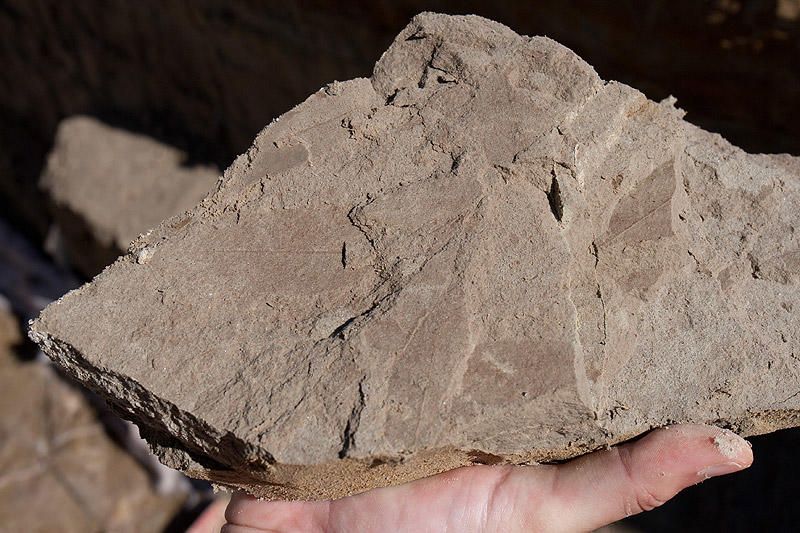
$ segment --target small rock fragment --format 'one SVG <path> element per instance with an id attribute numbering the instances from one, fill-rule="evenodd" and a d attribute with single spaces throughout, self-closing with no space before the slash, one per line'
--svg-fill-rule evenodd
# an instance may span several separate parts
<path id="1" fill-rule="evenodd" d="M 135 252 L 135 256 L 137 264 L 144 264 L 150 261 L 155 253 L 155 246 L 145 246 Z"/>

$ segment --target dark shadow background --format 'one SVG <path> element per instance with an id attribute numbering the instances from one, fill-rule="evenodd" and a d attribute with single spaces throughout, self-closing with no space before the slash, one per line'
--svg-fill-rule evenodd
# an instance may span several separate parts
<path id="1" fill-rule="evenodd" d="M 250 0 L 0 0 L 0 216 L 38 246 L 48 229 L 48 209 L 36 185 L 59 120 L 74 114 L 91 114 L 109 123 L 152 136 L 187 151 L 194 162 L 214 163 L 223 168 L 248 147 L 258 131 L 328 81 L 369 75 L 375 61 L 414 14 L 427 10 L 456 14 L 474 13 L 503 22 L 521 34 L 546 34 L 575 50 L 606 79 L 616 79 L 638 88 L 655 101 L 673 94 L 691 122 L 721 134 L 747 151 L 800 153 L 800 0 L 652 0 L 580 1 L 576 0 L 502 1 L 397 0 L 349 1 L 302 0 L 273 2 Z M 800 482 L 792 457 L 800 442 L 800 432 L 789 431 L 753 439 L 757 463 L 749 472 L 733 478 L 709 481 L 659 510 L 630 523 L 648 531 L 793 531 L 800 513 L 793 504 Z"/>

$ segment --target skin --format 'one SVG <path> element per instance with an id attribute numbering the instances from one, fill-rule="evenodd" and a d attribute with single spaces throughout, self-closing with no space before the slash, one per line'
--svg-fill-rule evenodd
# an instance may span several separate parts
<path id="1" fill-rule="evenodd" d="M 452 531 L 497 532 L 545 532 L 590 531 L 631 515 L 658 507 L 683 489 L 709 478 L 738 471 L 751 465 L 753 458 L 749 444 L 738 436 L 715 427 L 696 425 L 679 425 L 653 431 L 637 441 L 593 453 L 559 465 L 517 466 L 476 466 L 462 468 L 400 486 L 377 489 L 340 500 L 315 502 L 260 501 L 242 494 L 234 495 L 226 510 L 223 533 L 294 532 L 377 532 L 390 531 L 429 532 Z M 202 533 L 203 529 L 189 530 L 195 533 Z"/>

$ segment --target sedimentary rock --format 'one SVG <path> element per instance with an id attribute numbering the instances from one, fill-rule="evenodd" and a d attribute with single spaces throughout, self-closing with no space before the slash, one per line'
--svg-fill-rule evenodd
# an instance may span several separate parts
<path id="1" fill-rule="evenodd" d="M 59 378 L 50 367 L 39 363 L 18 361 L 11 352 L 22 339 L 16 323 L 8 312 L 0 306 L 0 387 L 3 392 L 0 400 L 0 522 L 4 531 L 57 531 L 82 533 L 88 531 L 161 532 L 180 508 L 183 497 L 178 495 L 157 495 L 151 483 L 147 472 L 110 439 L 81 393 Z"/>
<path id="2" fill-rule="evenodd" d="M 629 86 L 601 80 L 591 67 L 558 43 L 543 37 L 523 37 L 487 19 L 425 14 L 415 18 L 377 63 L 372 78 L 330 84 L 262 131 L 249 151 L 234 162 L 215 191 L 188 215 L 173 218 L 136 242 L 131 251 L 91 283 L 50 306 L 32 328 L 32 336 L 65 370 L 101 393 L 138 424 L 164 461 L 193 475 L 271 498 L 329 498 L 417 478 L 467 463 L 523 463 L 566 458 L 633 437 L 653 427 L 683 421 L 718 423 L 748 436 L 798 424 L 798 340 L 800 161 L 788 156 L 750 155 L 686 122 L 672 100 L 654 103 Z"/>
<path id="3" fill-rule="evenodd" d="M 59 127 L 54 146 L 39 184 L 49 195 L 55 207 L 54 219 L 62 239 L 67 260 L 86 275 L 94 275 L 120 255 L 138 235 L 156 226 L 164 219 L 180 213 L 196 205 L 214 185 L 220 173 L 214 167 L 187 165 L 183 152 L 147 137 L 109 126 L 89 117 L 77 116 L 63 121 Z"/>

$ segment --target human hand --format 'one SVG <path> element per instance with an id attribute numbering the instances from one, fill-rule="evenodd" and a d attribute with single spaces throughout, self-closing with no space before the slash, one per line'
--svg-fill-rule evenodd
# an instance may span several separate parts
<path id="1" fill-rule="evenodd" d="M 228 506 L 223 533 L 294 532 L 373 532 L 396 531 L 552 532 L 593 530 L 630 515 L 653 509 L 667 501 L 683 489 L 709 478 L 741 470 L 751 465 L 753 458 L 748 442 L 727 430 L 701 425 L 679 425 L 655 430 L 635 442 L 595 452 L 559 465 L 515 466 L 474 466 L 461 468 L 404 485 L 377 489 L 340 500 L 315 502 L 260 501 L 241 494 L 235 495 Z"/>

